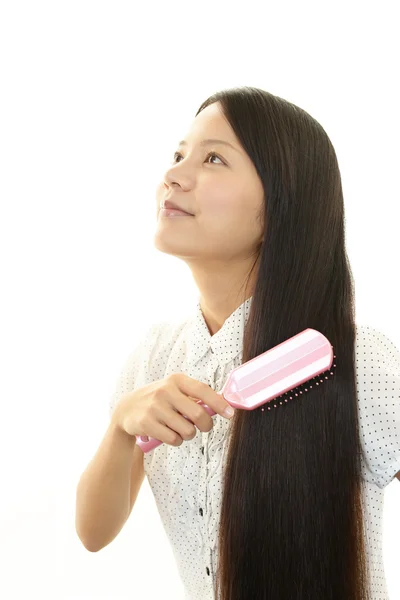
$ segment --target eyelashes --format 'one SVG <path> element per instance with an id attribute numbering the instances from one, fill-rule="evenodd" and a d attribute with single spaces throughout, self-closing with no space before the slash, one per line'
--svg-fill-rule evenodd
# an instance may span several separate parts
<path id="1" fill-rule="evenodd" d="M 209 152 L 206 158 L 206 160 L 211 156 L 213 156 L 217 158 L 224 164 L 226 163 L 214 152 Z M 175 163 L 178 156 L 182 157 L 181 153 L 177 152 L 175 152 L 173 158 L 173 163 Z M 214 164 L 213 162 L 212 164 Z"/>

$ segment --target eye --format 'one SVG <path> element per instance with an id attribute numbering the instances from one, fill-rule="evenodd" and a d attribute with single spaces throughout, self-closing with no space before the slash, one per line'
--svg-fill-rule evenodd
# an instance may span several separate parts
<path id="1" fill-rule="evenodd" d="M 206 159 L 210 157 L 211 156 L 213 156 L 217 158 L 223 163 L 221 164 L 225 164 L 219 156 L 214 152 L 209 152 L 209 153 L 206 158 Z M 173 161 L 175 164 L 177 156 L 183 157 L 182 156 L 179 152 L 175 152 L 174 157 L 174 161 Z"/>

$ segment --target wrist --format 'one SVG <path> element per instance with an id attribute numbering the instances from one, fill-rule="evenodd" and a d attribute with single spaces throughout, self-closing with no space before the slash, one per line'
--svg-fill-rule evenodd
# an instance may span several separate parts
<path id="1" fill-rule="evenodd" d="M 123 426 L 124 418 L 124 407 L 121 400 L 117 405 L 113 413 L 111 421 L 111 426 L 114 431 L 116 436 L 125 440 L 129 444 L 133 446 L 136 442 L 136 436 L 130 434 L 125 430 Z"/>

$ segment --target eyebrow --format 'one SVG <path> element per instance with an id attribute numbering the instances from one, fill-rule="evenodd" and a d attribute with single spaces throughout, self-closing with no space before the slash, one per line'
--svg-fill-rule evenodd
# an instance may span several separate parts
<path id="1" fill-rule="evenodd" d="M 239 152 L 239 150 L 233 146 L 233 145 L 226 141 L 218 139 L 212 138 L 208 138 L 204 140 L 198 145 L 203 146 L 204 146 L 212 144 L 219 144 L 226 145 L 230 147 L 234 150 L 238 152 Z M 179 146 L 186 145 L 188 145 L 187 144 L 186 140 L 182 140 L 179 142 Z"/>

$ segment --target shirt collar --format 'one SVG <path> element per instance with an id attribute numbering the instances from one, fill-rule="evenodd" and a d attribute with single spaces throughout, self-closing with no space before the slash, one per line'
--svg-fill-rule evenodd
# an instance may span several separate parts
<path id="1" fill-rule="evenodd" d="M 209 350 L 215 357 L 220 365 L 224 366 L 239 355 L 242 355 L 242 349 L 244 329 L 247 323 L 253 295 L 246 300 L 228 317 L 219 331 L 212 336 L 209 331 L 200 306 L 200 300 L 199 298 L 193 315 L 189 320 L 186 330 L 187 350 L 187 360 L 190 365 L 193 365 L 202 359 Z"/>

